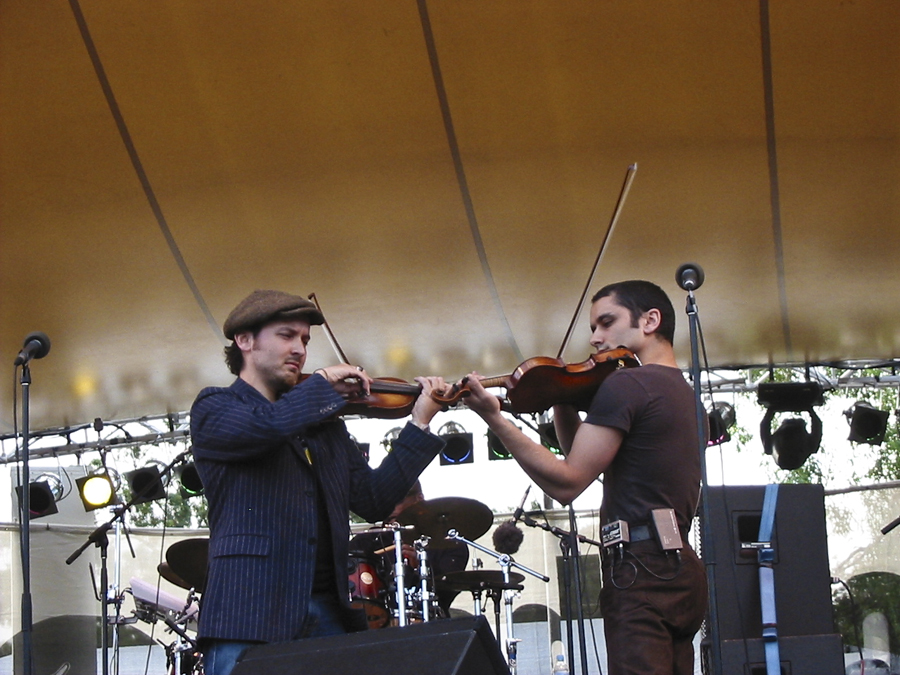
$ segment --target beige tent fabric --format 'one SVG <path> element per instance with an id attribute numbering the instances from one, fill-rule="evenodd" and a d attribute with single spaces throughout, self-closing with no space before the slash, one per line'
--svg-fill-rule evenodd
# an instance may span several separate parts
<path id="1" fill-rule="evenodd" d="M 774 3 L 739 0 L 595 2 L 381 0 L 268 2 L 2 0 L 0 14 L 0 353 L 11 359 L 34 329 L 50 335 L 52 352 L 32 367 L 34 428 L 185 410 L 202 385 L 227 382 L 219 327 L 230 309 L 256 287 L 317 294 L 349 358 L 378 376 L 504 374 L 529 356 L 556 354 L 606 230 L 625 171 L 634 162 L 640 167 L 595 283 L 638 276 L 656 281 L 672 294 L 681 322 L 676 344 L 685 366 L 689 352 L 682 291 L 675 285 L 674 270 L 689 260 L 703 265 L 707 280 L 697 294 L 712 364 L 894 358 L 897 352 L 900 312 L 894 269 L 900 246 L 897 67 L 900 5 L 876 0 Z M 566 356 L 578 362 L 588 354 L 584 314 Z M 317 330 L 309 363 L 313 368 L 336 359 Z M 12 430 L 10 387 L 0 389 L 0 425 Z"/>

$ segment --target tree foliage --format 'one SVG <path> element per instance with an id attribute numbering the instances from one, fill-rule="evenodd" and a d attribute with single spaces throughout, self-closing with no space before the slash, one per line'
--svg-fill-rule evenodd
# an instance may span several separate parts
<path id="1" fill-rule="evenodd" d="M 873 613 L 883 615 L 887 621 L 889 644 L 896 645 L 898 638 L 898 627 L 900 627 L 900 576 L 886 572 L 871 572 L 854 576 L 847 584 L 849 591 L 841 586 L 833 592 L 833 603 L 836 623 L 838 630 L 843 636 L 844 644 L 859 647 L 861 639 L 863 620 Z"/>

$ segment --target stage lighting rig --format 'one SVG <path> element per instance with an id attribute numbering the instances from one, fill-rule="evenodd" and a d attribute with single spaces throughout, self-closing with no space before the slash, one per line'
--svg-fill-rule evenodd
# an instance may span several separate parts
<path id="1" fill-rule="evenodd" d="M 182 498 L 187 499 L 193 497 L 204 495 L 204 488 L 198 472 L 194 463 L 190 462 L 180 466 L 176 471 L 176 475 L 179 480 L 179 491 Z"/>
<path id="2" fill-rule="evenodd" d="M 440 465 L 451 465 L 467 463 L 472 463 L 474 458 L 473 447 L 473 436 L 457 423 L 453 422 L 448 422 L 440 428 L 437 435 L 446 443 L 440 454 Z"/>
<path id="3" fill-rule="evenodd" d="M 138 504 L 166 498 L 166 493 L 159 467 L 155 465 L 149 465 L 139 469 L 127 472 L 123 474 L 132 493 L 132 504 Z"/>
<path id="4" fill-rule="evenodd" d="M 850 409 L 844 412 L 850 427 L 849 441 L 857 443 L 866 443 L 872 445 L 879 445 L 883 443 L 888 424 L 889 412 L 880 410 L 865 401 L 856 401 Z"/>
<path id="5" fill-rule="evenodd" d="M 113 504 L 119 503 L 116 494 L 118 476 L 114 479 L 114 472 L 107 470 L 92 474 L 76 479 L 75 483 L 86 511 L 92 511 Z"/>
<path id="6" fill-rule="evenodd" d="M 512 455 L 505 446 L 491 429 L 488 429 L 486 433 L 489 460 L 504 460 L 511 459 Z"/>
<path id="7" fill-rule="evenodd" d="M 822 437 L 822 423 L 813 408 L 824 403 L 822 386 L 817 382 L 804 382 L 800 383 L 764 383 L 759 385 L 757 392 L 758 402 L 767 408 L 760 427 L 760 431 L 765 453 L 772 455 L 777 465 L 782 469 L 793 470 L 800 468 L 810 455 L 817 451 Z M 798 417 L 786 418 L 773 434 L 771 427 L 775 414 L 784 412 L 805 413 L 809 415 L 812 427 L 807 432 L 805 419 Z"/>
<path id="8" fill-rule="evenodd" d="M 712 403 L 711 407 L 708 411 L 709 427 L 709 438 L 707 445 L 711 447 L 717 445 L 730 441 L 731 437 L 728 430 L 736 424 L 736 414 L 733 406 L 726 402 L 719 401 Z"/>
<path id="9" fill-rule="evenodd" d="M 28 484 L 29 494 L 29 519 L 32 520 L 58 513 L 57 502 L 63 498 L 64 494 L 62 480 L 54 473 L 44 473 Z M 21 504 L 23 494 L 23 486 L 16 486 L 15 490 Z"/>

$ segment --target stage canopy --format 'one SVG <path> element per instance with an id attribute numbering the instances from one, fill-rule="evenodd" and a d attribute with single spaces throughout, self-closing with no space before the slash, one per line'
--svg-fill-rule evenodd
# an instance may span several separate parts
<path id="1" fill-rule="evenodd" d="M 630 165 L 638 166 L 593 286 L 624 278 L 650 278 L 671 293 L 679 314 L 678 354 L 686 367 L 690 356 L 682 290 L 675 283 L 675 270 L 686 261 L 701 264 L 707 279 L 696 293 L 711 365 L 891 359 L 900 347 L 900 295 L 897 291 L 900 88 L 900 4 L 883 0 L 530 1 L 526 0 L 216 0 L 0 0 L 0 352 L 10 365 L 28 332 L 43 331 L 52 339 L 51 353 L 32 365 L 32 428 L 187 410 L 200 387 L 231 381 L 222 360 L 221 324 L 232 307 L 254 288 L 316 294 L 347 356 L 378 376 L 504 374 L 529 356 L 555 356 L 601 246 Z M 589 353 L 585 310 L 565 357 L 580 362 Z M 317 330 L 309 367 L 335 362 L 334 353 Z M 12 385 L 0 392 L 0 424 L 12 431 Z"/>

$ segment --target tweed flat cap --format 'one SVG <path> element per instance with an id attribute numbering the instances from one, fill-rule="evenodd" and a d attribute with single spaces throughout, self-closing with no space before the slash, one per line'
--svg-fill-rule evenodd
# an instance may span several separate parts
<path id="1" fill-rule="evenodd" d="M 312 301 L 305 298 L 274 290 L 256 290 L 239 303 L 228 316 L 223 326 L 223 331 L 227 339 L 233 340 L 235 333 L 254 329 L 276 319 L 304 319 L 312 325 L 321 325 L 324 321 L 323 315 Z"/>

